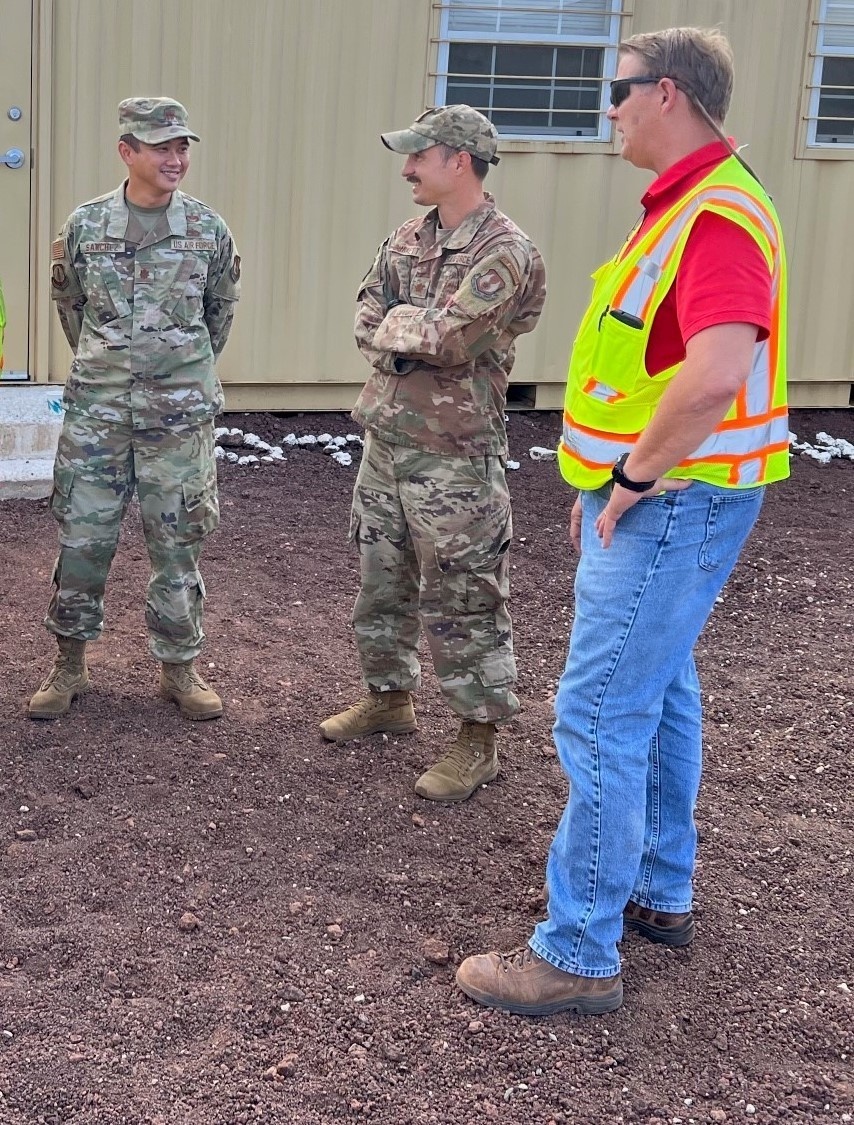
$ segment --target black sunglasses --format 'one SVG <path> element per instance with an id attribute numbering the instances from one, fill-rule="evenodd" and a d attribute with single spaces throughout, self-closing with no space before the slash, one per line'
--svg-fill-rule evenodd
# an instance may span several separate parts
<path id="1" fill-rule="evenodd" d="M 661 77 L 645 76 L 636 76 L 612 80 L 610 84 L 610 102 L 612 106 L 618 107 L 626 100 L 630 93 L 632 85 L 656 84 L 661 81 Z"/>

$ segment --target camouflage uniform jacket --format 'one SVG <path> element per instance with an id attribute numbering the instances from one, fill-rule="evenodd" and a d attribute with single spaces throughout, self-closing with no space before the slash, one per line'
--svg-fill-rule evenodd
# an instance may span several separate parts
<path id="1" fill-rule="evenodd" d="M 405 223 L 384 242 L 359 290 L 355 329 L 358 346 L 374 368 L 353 410 L 354 419 L 386 441 L 444 455 L 507 454 L 504 414 L 508 379 L 515 358 L 514 338 L 534 329 L 545 299 L 545 268 L 537 249 L 522 231 L 497 209 L 489 194 L 482 205 L 468 215 L 450 235 L 437 242 L 438 210 Z"/>
<path id="2" fill-rule="evenodd" d="M 211 208 L 175 190 L 168 208 L 148 235 L 127 207 L 122 187 L 80 206 L 68 218 L 59 238 L 52 244 L 51 291 L 66 336 L 75 354 L 64 392 L 65 409 L 138 429 L 197 425 L 213 418 L 223 407 L 222 389 L 215 372 L 215 358 L 226 344 L 239 294 L 240 260 L 227 225 Z"/>

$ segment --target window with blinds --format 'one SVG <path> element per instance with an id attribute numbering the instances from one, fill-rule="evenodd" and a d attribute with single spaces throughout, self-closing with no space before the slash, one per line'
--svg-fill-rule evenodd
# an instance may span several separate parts
<path id="1" fill-rule="evenodd" d="M 518 139 L 609 140 L 612 134 L 607 119 L 608 83 L 615 73 L 620 27 L 620 0 L 442 0 L 435 98 L 436 105 L 462 103 L 474 106 L 492 120 L 501 135 Z"/>
<path id="2" fill-rule="evenodd" d="M 816 146 L 854 146 L 854 0 L 820 0 L 815 63 L 810 91 L 808 123 L 808 144 Z"/>

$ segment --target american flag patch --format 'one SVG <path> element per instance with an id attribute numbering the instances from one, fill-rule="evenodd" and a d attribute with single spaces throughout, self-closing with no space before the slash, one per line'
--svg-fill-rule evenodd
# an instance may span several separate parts
<path id="1" fill-rule="evenodd" d="M 57 261 L 65 259 L 65 244 L 64 239 L 59 238 L 51 243 L 51 261 Z"/>

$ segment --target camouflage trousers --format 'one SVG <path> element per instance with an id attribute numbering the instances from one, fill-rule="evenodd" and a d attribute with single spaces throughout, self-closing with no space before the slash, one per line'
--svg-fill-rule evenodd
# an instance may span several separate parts
<path id="1" fill-rule="evenodd" d="M 135 490 L 138 496 L 146 546 L 151 566 L 145 610 L 151 653 L 160 661 L 181 662 L 198 657 L 203 643 L 202 614 L 205 589 L 198 565 L 203 538 L 218 526 L 219 516 L 212 424 L 178 430 L 159 429 L 142 431 L 70 412 L 65 417 L 55 463 L 51 510 L 59 525 L 60 551 L 52 574 L 54 587 L 44 625 L 55 634 L 82 640 L 96 640 L 103 627 L 105 585 L 117 547 L 121 521 Z"/>
<path id="2" fill-rule="evenodd" d="M 441 691 L 454 712 L 469 722 L 500 722 L 514 716 L 520 704 L 512 689 L 516 679 L 511 620 L 507 606 L 509 594 L 509 549 L 512 533 L 510 501 L 502 458 L 495 456 L 458 457 L 434 454 L 385 442 L 369 432 L 354 492 L 350 535 L 359 548 L 361 585 L 352 618 L 365 684 L 378 690 L 414 690 L 420 686 L 419 643 L 422 623 Z"/>

